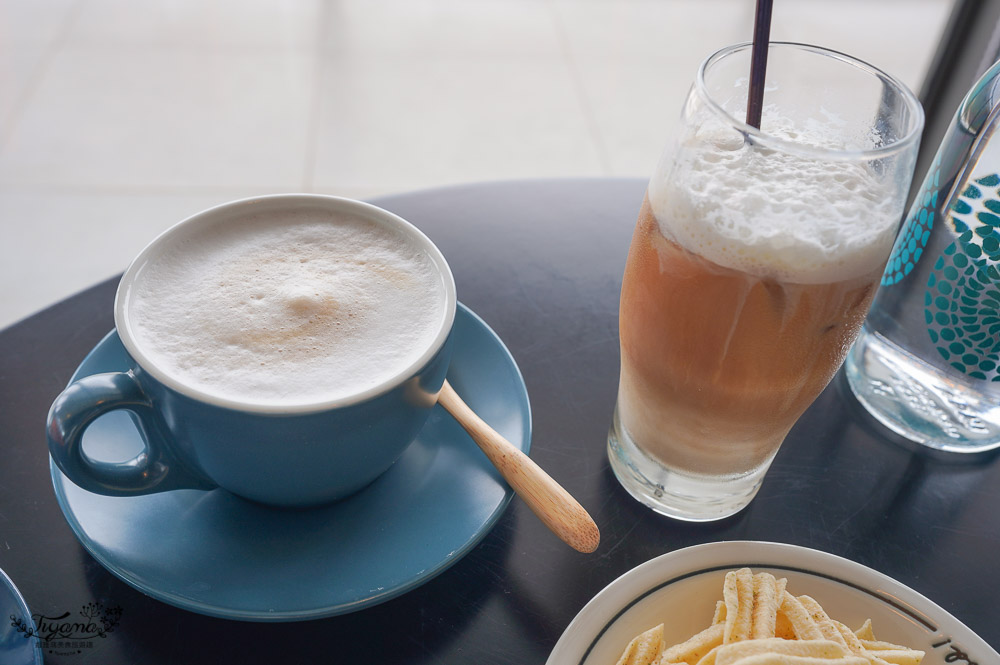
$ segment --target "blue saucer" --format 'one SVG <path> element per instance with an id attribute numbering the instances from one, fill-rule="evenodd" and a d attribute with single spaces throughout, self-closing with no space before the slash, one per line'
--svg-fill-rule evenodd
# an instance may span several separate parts
<path id="1" fill-rule="evenodd" d="M 257 621 L 295 621 L 348 613 L 383 602 L 423 584 L 455 563 L 488 533 L 512 498 L 512 491 L 460 426 L 438 405 L 417 439 L 389 471 L 356 495 L 327 507 L 299 511 L 269 508 L 245 501 L 223 490 L 181 490 L 139 497 L 108 497 L 90 493 L 74 485 L 51 463 L 56 498 L 79 541 L 105 568 L 135 588 L 165 603 L 210 616 Z M 515 445 L 527 453 L 530 443 L 530 409 L 522 376 L 504 344 L 480 318 L 460 304 L 455 322 L 455 350 L 447 379 L 470 406 Z M 101 417 L 87 430 L 83 445 L 89 457 L 127 460 L 142 446 L 129 412 L 119 411 Z M 72 378 L 126 368 L 126 354 L 114 330 L 85 359 Z"/>
<path id="2" fill-rule="evenodd" d="M 42 665 L 42 655 L 38 637 L 26 633 L 34 631 L 35 627 L 30 611 L 18 590 L 4 571 L 0 569 L 0 662 L 4 665 Z"/>

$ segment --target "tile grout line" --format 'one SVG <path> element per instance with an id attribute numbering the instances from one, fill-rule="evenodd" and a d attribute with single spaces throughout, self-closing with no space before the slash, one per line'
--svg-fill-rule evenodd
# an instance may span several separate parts
<path id="1" fill-rule="evenodd" d="M 12 182 L 0 180 L 0 195 L 9 194 L 39 195 L 47 193 L 69 196 L 105 196 L 109 195 L 162 196 L 196 196 L 226 192 L 236 194 L 243 192 L 260 191 L 264 193 L 280 193 L 289 191 L 289 185 L 272 182 L 254 182 L 231 184 L 157 184 L 146 183 L 132 184 L 106 183 L 80 183 L 61 181 L 26 181 Z M 385 189 L 385 184 L 378 182 L 366 182 L 346 185 L 316 185 L 313 189 L 329 190 L 344 187 L 349 189 L 366 190 Z M 423 188 L 421 182 L 402 182 L 401 187 L 415 189 Z"/>
<path id="2" fill-rule="evenodd" d="M 306 143 L 304 153 L 303 178 L 302 182 L 303 192 L 314 192 L 316 164 L 318 153 L 319 126 L 321 113 L 322 86 L 326 69 L 326 56 L 323 37 L 329 18 L 329 6 L 324 2 L 316 24 L 317 33 L 314 48 L 315 66 L 312 76 L 312 88 L 306 125 Z"/>
<path id="3" fill-rule="evenodd" d="M 586 92 L 579 70 L 569 48 L 569 42 L 565 27 L 559 16 L 553 0 L 547 0 L 546 5 L 548 9 L 558 36 L 559 45 L 583 114 L 605 176 L 612 176 L 610 153 L 598 126 L 593 110 L 587 99 Z"/>
<path id="4" fill-rule="evenodd" d="M 29 82 L 25 87 L 10 114 L 10 118 L 6 130 L 0 136 L 0 154 L 2 154 L 21 119 L 29 101 L 36 91 L 56 54 L 66 43 L 68 34 L 80 15 L 84 0 L 77 0 L 68 11 L 56 34 L 45 48 L 45 51 L 29 78 Z"/>

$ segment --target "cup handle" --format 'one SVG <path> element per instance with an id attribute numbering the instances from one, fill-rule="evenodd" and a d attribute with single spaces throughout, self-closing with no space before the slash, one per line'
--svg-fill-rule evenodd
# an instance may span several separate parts
<path id="1" fill-rule="evenodd" d="M 61 471 L 78 486 L 93 493 L 111 496 L 133 496 L 178 489 L 210 489 L 217 486 L 181 461 L 173 452 L 162 419 L 152 407 L 150 400 L 138 383 L 132 371 L 90 375 L 73 382 L 54 401 L 48 415 L 47 436 L 50 454 Z M 143 451 L 130 460 L 119 462 L 104 462 L 91 459 L 84 454 L 82 440 L 84 431 L 99 416 L 117 409 L 129 410 L 137 416 L 138 430 L 144 444 Z"/>

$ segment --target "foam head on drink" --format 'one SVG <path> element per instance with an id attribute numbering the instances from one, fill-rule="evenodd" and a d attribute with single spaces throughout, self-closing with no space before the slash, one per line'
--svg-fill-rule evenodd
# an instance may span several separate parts
<path id="1" fill-rule="evenodd" d="M 436 336 L 445 312 L 444 283 L 430 258 L 400 231 L 348 214 L 318 208 L 275 212 L 219 221 L 183 232 L 142 269 L 129 296 L 128 323 L 139 346 L 157 368 L 190 386 L 214 396 L 245 403 L 302 405 L 336 400 L 378 385 L 416 361 Z"/>
<path id="2" fill-rule="evenodd" d="M 662 162 L 650 182 L 635 231 L 623 281 L 620 323 L 622 358 L 619 417 L 627 434 L 647 453 L 675 471 L 714 475 L 739 475 L 762 467 L 770 460 L 794 422 L 836 373 L 866 314 L 890 249 L 900 214 L 890 190 L 864 162 L 831 160 L 751 145 L 731 129 L 704 126 L 681 140 L 681 145 Z M 786 130 L 780 118 L 764 116 L 769 133 L 799 144 L 830 148 L 839 146 L 820 129 Z"/>

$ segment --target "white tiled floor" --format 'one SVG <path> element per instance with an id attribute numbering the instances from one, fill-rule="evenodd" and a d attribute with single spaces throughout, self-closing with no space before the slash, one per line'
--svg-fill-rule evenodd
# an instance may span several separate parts
<path id="1" fill-rule="evenodd" d="M 651 171 L 700 60 L 718 47 L 750 38 L 754 0 L 142 0 L 0 0 L 0 328 L 123 269 L 133 254 L 163 228 L 209 205 L 255 193 L 313 191 L 363 198 L 396 191 L 478 180 L 573 176 L 646 176 Z M 861 56 L 919 88 L 951 0 L 797 0 L 776 3 L 772 38 L 817 43 Z"/>

